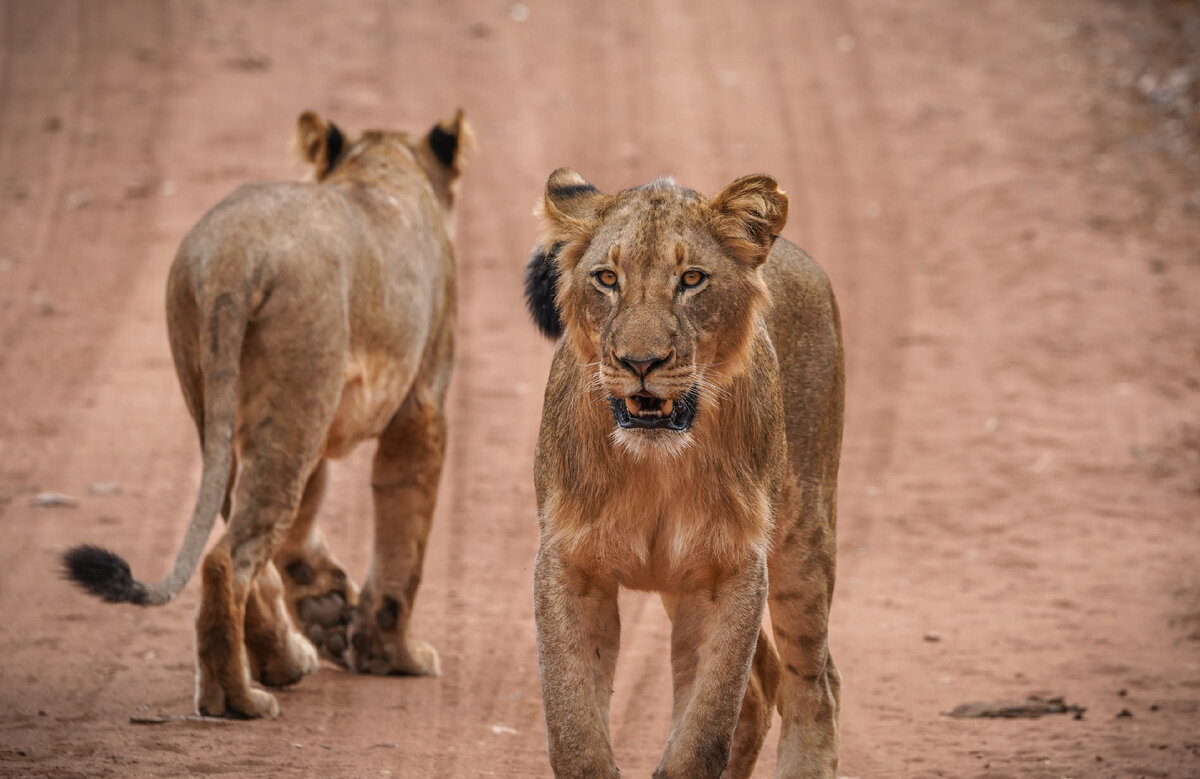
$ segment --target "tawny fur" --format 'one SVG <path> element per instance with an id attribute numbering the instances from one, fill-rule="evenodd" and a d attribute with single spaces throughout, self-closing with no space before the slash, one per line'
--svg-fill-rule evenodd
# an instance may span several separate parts
<path id="1" fill-rule="evenodd" d="M 411 636 L 410 626 L 445 448 L 445 401 L 453 359 L 456 295 L 450 216 L 464 152 L 473 140 L 461 111 L 423 136 L 375 129 L 352 138 L 312 111 L 298 120 L 293 147 L 312 168 L 312 182 L 252 184 L 239 188 L 207 213 L 183 240 L 167 279 L 167 318 L 171 348 L 184 397 L 200 433 L 205 470 L 192 521 L 171 575 L 156 585 L 133 580 L 124 562 L 106 551 L 84 546 L 66 556 L 67 573 L 100 597 L 149 604 L 166 603 L 181 590 L 199 561 L 216 514 L 225 513 L 229 526 L 201 563 L 203 591 L 196 618 L 197 708 L 200 714 L 245 717 L 277 716 L 275 697 L 253 684 L 289 685 L 319 665 L 314 641 L 326 657 L 359 671 L 382 674 L 438 674 L 437 652 Z M 326 463 L 370 438 L 378 439 L 371 484 L 375 500 L 375 542 L 371 566 L 361 594 L 330 552 L 314 521 L 325 485 Z"/>
<path id="2" fill-rule="evenodd" d="M 834 580 L 836 483 L 843 416 L 843 357 L 837 307 L 826 276 L 798 247 L 776 237 L 787 219 L 787 198 L 768 176 L 744 176 L 710 200 L 665 179 L 612 196 L 604 195 L 572 171 L 562 168 L 550 177 L 540 207 L 544 235 L 531 263 L 554 262 L 554 269 L 530 268 L 531 278 L 555 278 L 554 301 L 564 330 L 550 370 L 535 465 L 541 536 L 535 572 L 535 606 L 550 760 L 557 777 L 617 776 L 608 731 L 608 711 L 620 629 L 615 598 L 620 587 L 659 591 L 672 621 L 673 723 L 657 777 L 750 776 L 776 705 L 782 716 L 778 774 L 790 777 L 833 777 L 836 769 L 839 677 L 827 650 L 827 621 Z M 678 403 L 691 390 L 699 396 L 690 430 L 617 428 L 609 401 L 643 393 Z M 529 287 L 536 321 L 554 323 L 543 285 Z M 764 608 L 769 603 L 778 653 L 761 630 Z"/>

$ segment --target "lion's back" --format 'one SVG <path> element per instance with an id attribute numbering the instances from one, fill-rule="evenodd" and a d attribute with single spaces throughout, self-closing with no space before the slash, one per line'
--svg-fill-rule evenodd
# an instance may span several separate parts
<path id="1" fill-rule="evenodd" d="M 764 275 L 773 299 L 768 325 L 779 362 L 787 428 L 789 454 L 793 469 L 803 479 L 835 474 L 840 453 L 844 398 L 844 361 L 840 317 L 830 281 L 822 268 L 799 247 L 783 238 L 778 238 L 764 267 Z"/>
<path id="2" fill-rule="evenodd" d="M 299 259 L 312 254 L 350 254 L 357 248 L 352 245 L 356 231 L 347 208 L 336 193 L 316 184 L 295 182 L 261 182 L 240 186 L 209 210 L 186 235 L 177 253 L 176 263 L 195 265 L 198 272 L 206 270 L 204 266 L 222 256 L 236 257 L 243 262 L 290 257 Z"/>

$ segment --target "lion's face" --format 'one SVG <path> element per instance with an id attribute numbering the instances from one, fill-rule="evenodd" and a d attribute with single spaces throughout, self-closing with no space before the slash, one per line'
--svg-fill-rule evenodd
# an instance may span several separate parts
<path id="1" fill-rule="evenodd" d="M 742 179 L 711 200 L 666 180 L 605 197 L 571 171 L 557 171 L 548 184 L 543 214 L 548 224 L 547 239 L 557 245 L 557 301 L 568 338 L 584 362 L 595 369 L 593 385 L 584 390 L 611 409 L 615 441 L 639 453 L 647 444 L 677 451 L 689 445 L 692 426 L 708 405 L 719 403 L 725 386 L 743 369 L 748 343 L 768 297 L 759 269 L 786 214 L 786 198 L 766 176 Z"/>

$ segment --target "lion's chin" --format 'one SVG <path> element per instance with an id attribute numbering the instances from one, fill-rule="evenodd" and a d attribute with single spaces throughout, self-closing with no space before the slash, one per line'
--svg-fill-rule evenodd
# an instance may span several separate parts
<path id="1" fill-rule="evenodd" d="M 610 434 L 610 439 L 615 446 L 639 461 L 650 459 L 678 459 L 694 442 L 694 435 L 688 430 L 679 431 L 664 429 L 630 428 L 616 427 Z"/>

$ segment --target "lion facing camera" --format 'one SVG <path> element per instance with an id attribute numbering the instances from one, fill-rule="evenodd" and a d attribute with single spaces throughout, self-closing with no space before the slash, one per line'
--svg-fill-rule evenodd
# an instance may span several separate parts
<path id="1" fill-rule="evenodd" d="M 618 777 L 609 737 L 609 705 L 621 631 L 616 598 L 620 587 L 659 592 L 672 624 L 673 711 L 671 731 L 655 777 L 745 777 L 750 775 L 777 706 L 782 718 L 777 774 L 788 777 L 834 777 L 837 763 L 840 678 L 828 651 L 827 622 L 834 583 L 836 490 L 843 420 L 844 370 L 839 314 L 827 277 L 810 257 L 778 235 L 786 221 L 788 201 L 773 179 L 759 174 L 738 179 L 711 199 L 664 179 L 611 196 L 603 194 L 570 169 L 551 174 L 539 210 L 545 232 L 527 270 L 526 291 L 533 318 L 547 335 L 560 338 L 549 374 L 535 463 L 540 539 L 534 575 L 535 613 L 550 762 L 557 777 Z M 769 603 L 775 646 L 760 628 Z"/>

